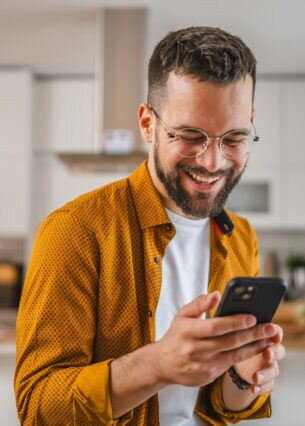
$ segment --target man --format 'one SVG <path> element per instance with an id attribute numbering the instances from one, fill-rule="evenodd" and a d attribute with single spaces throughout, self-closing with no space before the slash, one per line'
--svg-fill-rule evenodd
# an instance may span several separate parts
<path id="1" fill-rule="evenodd" d="M 239 179 L 246 165 L 252 141 L 257 139 L 253 125 L 254 113 L 255 58 L 249 48 L 238 38 L 216 28 L 197 27 L 168 34 L 156 47 L 150 61 L 148 102 L 139 107 L 139 128 L 149 147 L 148 164 L 144 163 L 128 178 L 81 196 L 53 213 L 43 222 L 36 239 L 22 297 L 17 328 L 17 363 L 15 387 L 20 419 L 24 425 L 109 425 L 113 424 L 152 425 L 221 425 L 243 419 L 270 416 L 269 395 L 279 371 L 278 362 L 284 355 L 281 329 L 273 324 L 256 325 L 254 316 L 238 315 L 222 318 L 209 318 L 208 311 L 213 313 L 228 280 L 235 276 L 255 276 L 259 273 L 257 241 L 248 221 L 222 210 L 228 195 Z"/>

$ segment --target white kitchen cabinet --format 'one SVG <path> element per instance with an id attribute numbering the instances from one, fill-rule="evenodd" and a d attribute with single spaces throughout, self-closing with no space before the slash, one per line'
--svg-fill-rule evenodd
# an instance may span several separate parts
<path id="1" fill-rule="evenodd" d="M 260 138 L 259 142 L 253 144 L 246 169 L 240 184 L 235 188 L 229 199 L 228 205 L 229 209 L 236 211 L 237 213 L 247 217 L 254 226 L 261 227 L 278 226 L 280 218 L 280 185 L 279 181 L 280 159 L 279 139 L 280 115 L 280 99 L 281 83 L 278 81 L 262 80 L 258 80 L 256 87 L 254 107 L 255 111 L 254 123 L 257 134 Z M 257 198 L 259 188 L 266 192 L 267 202 L 255 211 L 250 208 L 240 208 L 239 205 L 245 205 L 245 192 L 249 201 L 249 207 L 253 204 L 250 197 Z M 248 187 L 249 193 L 246 193 Z"/>
<path id="2" fill-rule="evenodd" d="M 254 123 L 257 133 L 260 138 L 259 142 L 254 144 L 252 149 L 247 172 L 247 176 L 257 177 L 261 172 L 266 176 L 277 176 L 279 168 L 279 143 L 280 121 L 280 98 L 281 84 L 279 81 L 257 80 L 254 105 L 255 112 Z"/>
<path id="3" fill-rule="evenodd" d="M 256 112 L 254 121 L 257 133 L 260 137 L 260 142 L 252 148 L 248 166 L 240 184 L 246 185 L 265 184 L 268 192 L 268 211 L 260 212 L 237 210 L 239 214 L 247 216 L 253 225 L 260 228 L 305 229 L 305 144 L 303 139 L 305 110 L 305 78 L 277 78 L 258 79 L 254 105 Z"/>
<path id="4" fill-rule="evenodd" d="M 27 235 L 29 222 L 30 194 L 30 167 L 29 162 L 25 161 L 24 156 L 14 156 L 16 157 L 4 158 L 6 157 L 0 159 L 0 191 L 1 197 L 0 220 L 0 235 L 5 236 L 23 237 Z"/>
<path id="5" fill-rule="evenodd" d="M 93 150 L 94 85 L 94 80 L 90 78 L 68 78 L 52 78 L 39 80 L 35 82 L 35 102 L 34 106 L 35 116 L 35 133 L 34 138 L 35 150 L 44 151 L 69 152 L 88 152 Z"/>
<path id="6" fill-rule="evenodd" d="M 0 158 L 13 158 L 17 155 L 23 155 L 27 156 L 29 152 L 31 133 L 31 76 L 29 72 L 25 70 L 16 70 L 4 68 L 0 70 Z"/>
<path id="7" fill-rule="evenodd" d="M 29 223 L 30 195 L 31 173 L 31 160 L 32 154 L 31 150 L 32 114 L 32 79 L 30 71 L 19 69 L 5 69 L 0 69 L 0 206 L 0 235 L 3 236 L 23 237 L 27 235 Z"/>
<path id="8" fill-rule="evenodd" d="M 289 226 L 301 227 L 305 228 L 305 143 L 304 130 L 305 108 L 305 79 L 297 81 L 285 81 L 283 85 L 281 101 L 281 115 L 282 121 L 281 125 L 280 144 L 281 165 L 280 174 L 281 196 L 281 222 L 285 223 Z"/>

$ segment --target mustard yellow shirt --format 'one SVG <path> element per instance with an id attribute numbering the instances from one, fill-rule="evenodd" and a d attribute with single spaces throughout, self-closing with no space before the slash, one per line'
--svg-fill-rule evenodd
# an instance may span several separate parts
<path id="1" fill-rule="evenodd" d="M 154 341 L 155 335 L 155 314 L 161 286 L 161 264 L 166 247 L 176 232 L 168 217 L 148 172 L 145 162 L 128 178 L 118 181 L 79 197 L 49 215 L 41 226 L 36 237 L 23 291 L 17 322 L 17 364 L 15 378 L 15 389 L 19 418 L 23 425 L 135 425 L 159 425 L 157 394 L 118 420 L 113 419 L 109 388 L 110 361 Z M 257 244 L 254 232 L 246 220 L 230 214 L 235 226 L 231 236 L 220 234 L 211 220 L 211 241 L 209 291 L 223 290 L 228 280 L 235 276 L 253 276 L 259 274 Z M 199 391 L 196 412 L 212 425 L 223 425 L 243 419 L 270 416 L 269 395 L 259 397 L 248 410 L 240 412 L 230 412 L 225 409 L 222 399 L 221 378 Z"/>

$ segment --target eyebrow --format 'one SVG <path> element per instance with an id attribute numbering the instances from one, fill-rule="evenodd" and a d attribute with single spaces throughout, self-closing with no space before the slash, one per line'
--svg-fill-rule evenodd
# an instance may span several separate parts
<path id="1" fill-rule="evenodd" d="M 233 129 L 228 131 L 223 134 L 224 135 L 228 133 L 234 132 L 235 133 L 238 135 L 249 135 L 251 133 L 251 129 L 247 129 L 245 128 L 243 129 Z"/>
<path id="2" fill-rule="evenodd" d="M 191 130 L 204 131 L 207 135 L 208 133 L 205 129 L 199 128 L 193 126 L 182 124 L 183 125 L 176 126 L 171 127 L 171 129 L 177 131 L 186 129 Z M 238 129 L 231 129 L 227 131 L 221 135 L 219 136 L 223 136 L 229 133 L 234 132 L 238 135 L 248 135 L 251 133 L 251 129 L 244 128 Z"/>

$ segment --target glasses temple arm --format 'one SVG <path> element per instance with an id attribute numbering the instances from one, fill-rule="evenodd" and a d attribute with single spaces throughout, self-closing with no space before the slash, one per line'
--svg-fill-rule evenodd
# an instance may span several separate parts
<path id="1" fill-rule="evenodd" d="M 256 129 L 252 120 L 252 124 L 254 131 L 254 136 L 253 140 L 254 142 L 258 142 L 260 139 L 260 138 L 257 134 Z"/>
<path id="2" fill-rule="evenodd" d="M 153 107 L 149 104 L 147 104 L 150 110 L 153 112 L 157 119 L 160 119 L 159 115 L 157 113 Z"/>

